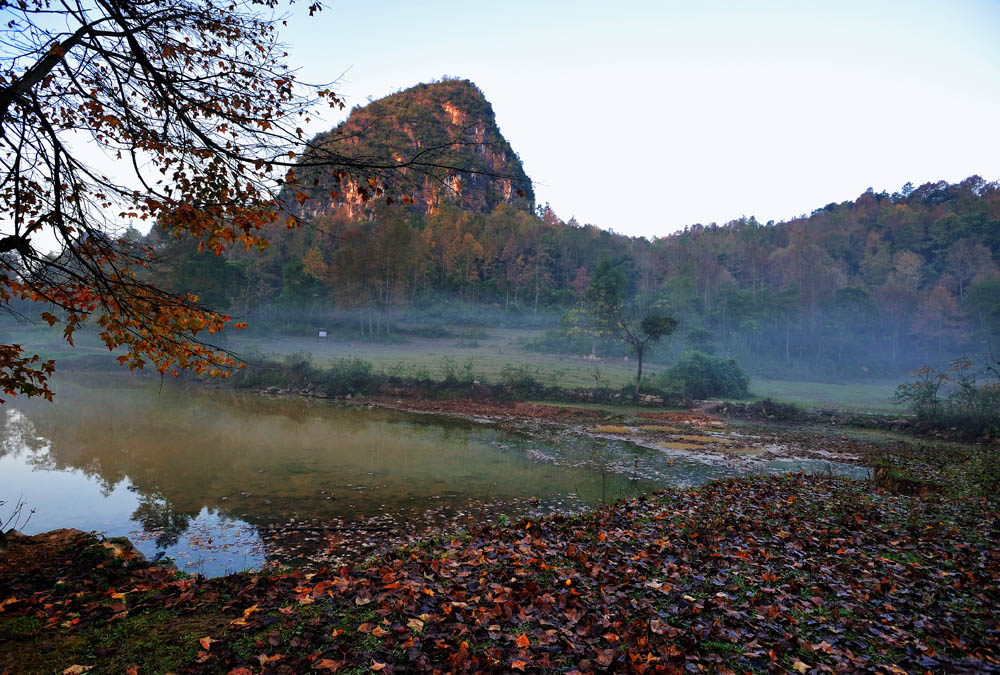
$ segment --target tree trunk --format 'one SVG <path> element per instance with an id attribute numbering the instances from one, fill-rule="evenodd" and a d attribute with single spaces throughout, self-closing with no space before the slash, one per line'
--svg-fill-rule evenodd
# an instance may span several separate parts
<path id="1" fill-rule="evenodd" d="M 535 286 L 535 291 L 534 306 L 533 313 L 537 315 L 539 292 L 539 271 L 536 263 Z"/>
<path id="2" fill-rule="evenodd" d="M 636 347 L 638 365 L 637 368 L 637 376 L 635 390 L 635 395 L 638 400 L 640 392 L 640 385 L 641 381 L 644 350 L 644 344 Z"/>

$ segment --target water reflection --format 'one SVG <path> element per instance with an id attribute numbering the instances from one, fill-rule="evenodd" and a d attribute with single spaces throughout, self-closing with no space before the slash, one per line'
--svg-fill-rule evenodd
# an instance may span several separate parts
<path id="1" fill-rule="evenodd" d="M 147 556 L 160 550 L 201 572 L 215 574 L 260 564 L 265 557 L 286 561 L 321 560 L 316 551 L 337 548 L 347 556 L 377 550 L 378 543 L 367 534 L 377 530 L 402 535 L 440 522 L 555 509 L 579 509 L 602 500 L 648 491 L 669 484 L 696 484 L 728 473 L 725 468 L 697 462 L 666 461 L 662 453 L 622 442 L 568 435 L 547 441 L 522 437 L 477 424 L 299 399 L 274 399 L 224 390 L 215 390 L 114 376 L 79 382 L 59 381 L 56 402 L 19 401 L 0 416 L 0 499 L 15 500 L 20 493 L 36 512 L 28 531 L 73 527 L 132 537 Z M 294 522 L 297 532 L 337 532 L 337 541 L 312 535 L 315 546 L 306 550 L 274 535 L 275 527 Z"/>

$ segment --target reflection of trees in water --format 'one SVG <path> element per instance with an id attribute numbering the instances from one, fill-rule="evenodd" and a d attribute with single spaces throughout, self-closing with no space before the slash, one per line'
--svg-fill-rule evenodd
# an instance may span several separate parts
<path id="1" fill-rule="evenodd" d="M 235 392 L 193 390 L 186 387 L 166 387 L 162 394 L 150 386 L 105 386 L 98 382 L 96 387 L 67 386 L 60 389 L 56 405 L 27 403 L 22 410 L 0 411 L 0 454 L 17 457 L 36 470 L 80 472 L 98 484 L 106 497 L 128 479 L 139 502 L 131 518 L 156 538 L 157 547 L 174 546 L 203 508 L 245 522 L 275 519 L 279 504 L 302 500 L 304 509 L 318 498 L 317 494 L 277 496 L 274 507 L 263 498 L 259 509 L 248 508 L 249 493 L 263 488 L 253 486 L 261 473 L 290 477 L 290 490 L 301 489 L 294 477 L 312 472 L 309 461 L 323 445 L 352 435 L 407 439 L 414 432 L 401 415 L 391 412 L 342 408 L 300 398 L 272 399 Z M 285 441 L 294 436 L 301 448 L 285 456 L 280 452 Z M 248 496 L 232 498 L 245 490 Z"/>
<path id="2" fill-rule="evenodd" d="M 19 410 L 15 408 L 8 408 L 0 413 L 0 457 L 10 456 L 18 459 L 26 450 L 33 456 L 45 454 L 49 447 L 48 440 L 38 435 L 35 426 L 32 421 Z"/>
<path id="3" fill-rule="evenodd" d="M 173 545 L 205 508 L 221 516 L 260 526 L 296 514 L 328 517 L 394 508 L 389 504 L 415 505 L 439 496 L 470 494 L 482 499 L 490 483 L 510 484 L 501 490 L 515 496 L 529 489 L 541 497 L 574 487 L 585 493 L 588 504 L 638 490 L 631 482 L 634 445 L 560 438 L 548 442 L 467 421 L 362 408 L 350 408 L 299 398 L 269 398 L 245 393 L 166 386 L 161 395 L 155 386 L 111 386 L 99 381 L 88 388 L 61 389 L 55 406 L 24 405 L 25 415 L 2 417 L 5 452 L 32 445 L 37 449 L 24 458 L 41 469 L 80 471 L 101 485 L 107 495 L 128 478 L 139 501 L 132 517 L 163 546 Z M 556 471 L 543 471 L 521 461 L 539 443 Z M 509 454 L 478 450 L 479 446 L 517 450 Z"/>
<path id="4" fill-rule="evenodd" d="M 177 544 L 180 536 L 188 529 L 191 521 L 196 517 L 198 513 L 187 513 L 176 510 L 167 499 L 158 496 L 142 494 L 140 498 L 140 502 L 132 515 L 132 519 L 140 524 L 147 533 L 156 533 L 155 545 L 160 549 L 165 549 Z"/>

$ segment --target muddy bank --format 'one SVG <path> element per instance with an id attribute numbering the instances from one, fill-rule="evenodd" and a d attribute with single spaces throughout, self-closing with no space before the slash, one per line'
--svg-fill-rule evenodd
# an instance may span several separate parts
<path id="1" fill-rule="evenodd" d="M 899 452 L 908 442 L 900 439 L 864 438 L 843 429 L 830 434 L 827 430 L 769 423 L 754 423 L 723 417 L 712 404 L 685 411 L 653 411 L 606 408 L 587 408 L 509 401 L 463 399 L 441 400 L 394 398 L 381 396 L 366 398 L 364 404 L 409 412 L 450 416 L 477 422 L 493 424 L 509 430 L 556 437 L 575 434 L 628 441 L 644 447 L 656 449 L 671 457 L 695 459 L 734 466 L 749 471 L 769 461 L 807 459 L 870 466 L 878 457 Z"/>

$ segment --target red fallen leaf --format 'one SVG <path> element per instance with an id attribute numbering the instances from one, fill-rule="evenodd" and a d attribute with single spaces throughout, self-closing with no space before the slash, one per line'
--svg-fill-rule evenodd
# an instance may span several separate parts
<path id="1" fill-rule="evenodd" d="M 375 671 L 380 671 L 384 669 L 386 665 L 386 663 L 380 663 L 373 659 L 373 662 L 371 666 L 371 669 Z"/>
<path id="2" fill-rule="evenodd" d="M 204 637 L 199 639 L 199 643 L 204 650 L 208 651 L 212 643 L 218 641 L 208 637 Z"/>
<path id="3" fill-rule="evenodd" d="M 126 673 L 126 675 L 138 675 L 139 670 L 137 665 L 131 665 L 127 668 Z"/>
<path id="4" fill-rule="evenodd" d="M 523 672 L 525 671 L 525 667 L 527 666 L 527 662 L 522 660 L 514 660 L 511 665 L 512 670 L 519 670 Z"/>
<path id="5" fill-rule="evenodd" d="M 603 667 L 608 667 L 614 659 L 615 653 L 614 649 L 598 650 L 596 650 L 597 656 L 596 662 Z"/>
<path id="6" fill-rule="evenodd" d="M 525 633 L 523 633 L 515 639 L 515 643 L 519 648 L 524 649 L 530 646 L 530 640 Z"/>
<path id="7" fill-rule="evenodd" d="M 229 671 L 228 675 L 253 675 L 252 671 L 247 668 L 243 667 L 239 667 Z"/>
<path id="8" fill-rule="evenodd" d="M 382 637 L 389 634 L 389 631 L 385 630 L 379 626 L 372 629 L 371 634 L 376 637 Z"/>
<path id="9" fill-rule="evenodd" d="M 344 665 L 344 661 L 333 661 L 333 660 L 325 658 L 315 663 L 313 667 L 317 670 L 329 670 L 335 672 L 341 669 Z"/>

